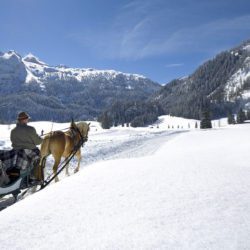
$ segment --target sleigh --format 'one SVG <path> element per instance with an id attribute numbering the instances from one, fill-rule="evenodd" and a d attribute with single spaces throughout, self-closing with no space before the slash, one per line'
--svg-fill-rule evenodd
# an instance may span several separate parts
<path id="1" fill-rule="evenodd" d="M 15 201 L 16 201 L 19 194 L 24 190 L 33 187 L 39 183 L 31 178 L 31 174 L 35 165 L 39 163 L 39 152 L 35 152 L 35 150 L 26 151 L 24 150 L 0 150 L 0 159 L 1 157 L 0 166 L 0 197 L 3 197 L 7 195 L 12 194 Z M 42 181 L 38 184 L 41 184 L 42 186 Z"/>
<path id="2" fill-rule="evenodd" d="M 38 183 L 33 181 L 30 177 L 31 169 L 33 168 L 29 167 L 28 169 L 22 171 L 18 171 L 17 169 L 8 170 L 6 173 L 9 179 L 9 182 L 6 184 L 2 184 L 0 187 L 0 197 L 3 196 L 10 194 L 12 194 L 13 195 L 15 200 L 17 199 L 18 194 L 20 194 L 23 189 L 26 189 L 38 184 Z"/>

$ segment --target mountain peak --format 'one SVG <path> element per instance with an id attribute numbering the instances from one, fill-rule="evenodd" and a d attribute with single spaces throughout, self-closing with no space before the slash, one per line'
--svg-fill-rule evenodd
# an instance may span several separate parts
<path id="1" fill-rule="evenodd" d="M 46 63 L 45 63 L 40 60 L 38 59 L 40 58 L 38 58 L 31 53 L 30 53 L 23 58 L 23 59 L 26 63 L 27 62 L 33 63 L 41 65 L 46 65 Z"/>
<path id="2" fill-rule="evenodd" d="M 0 53 L 0 57 L 1 56 L 5 59 L 10 60 L 21 61 L 21 57 L 22 58 L 18 53 L 13 50 L 11 50 L 5 53 Z"/>

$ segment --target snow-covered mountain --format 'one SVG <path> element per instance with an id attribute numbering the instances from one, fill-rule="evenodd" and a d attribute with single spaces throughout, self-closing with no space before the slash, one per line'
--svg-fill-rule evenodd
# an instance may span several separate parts
<path id="1" fill-rule="evenodd" d="M 90 81 L 105 80 L 114 81 L 122 77 L 125 82 L 126 80 L 126 84 L 125 88 L 131 90 L 137 88 L 136 84 L 141 81 L 148 80 L 144 76 L 136 74 L 132 74 L 124 73 L 118 71 L 112 70 L 99 70 L 90 68 L 84 69 L 86 68 L 72 68 L 62 65 L 53 67 L 39 60 L 38 58 L 31 54 L 29 54 L 23 58 L 23 62 L 25 66 L 27 73 L 25 81 L 26 84 L 31 83 L 39 83 L 42 89 L 46 89 L 46 85 L 43 83 L 53 80 L 73 81 L 82 82 L 86 84 Z M 106 86 L 101 83 L 103 89 Z M 153 88 L 155 88 L 155 84 L 153 84 Z M 147 85 L 145 82 L 145 88 Z"/>
<path id="2" fill-rule="evenodd" d="M 10 51 L 5 53 L 0 52 L 0 77 L 1 82 L 5 80 L 12 79 L 14 77 L 22 83 L 27 84 L 33 83 L 37 83 L 41 84 L 42 89 L 47 88 L 43 83 L 53 80 L 61 80 L 65 81 L 69 80 L 73 81 L 73 80 L 86 83 L 86 81 L 91 80 L 97 80 L 104 79 L 112 81 L 120 77 L 127 81 L 127 86 L 124 86 L 128 89 L 132 89 L 136 88 L 136 81 L 149 80 L 145 77 L 141 75 L 135 74 L 123 73 L 118 71 L 112 70 L 100 70 L 89 68 L 71 68 L 63 65 L 55 66 L 50 66 L 44 62 L 39 59 L 31 53 L 22 58 L 16 51 Z M 154 86 L 151 88 L 155 88 L 155 84 L 151 84 Z"/>
<path id="3" fill-rule="evenodd" d="M 22 57 L 13 50 L 6 53 L 0 53 L 0 120 L 6 120 L 11 121 L 15 120 L 16 113 L 21 110 L 27 110 L 35 120 L 45 120 L 68 121 L 70 116 L 79 119 L 92 119 L 98 117 L 103 111 L 112 109 L 112 104 L 118 101 L 120 106 L 125 107 L 119 103 L 134 103 L 139 100 L 146 100 L 145 106 L 151 96 L 149 102 L 155 104 L 161 112 L 154 115 L 169 114 L 189 118 L 200 119 L 201 110 L 210 103 L 213 118 L 226 116 L 228 112 L 238 113 L 239 108 L 250 109 L 250 39 L 237 47 L 221 53 L 201 66 L 192 74 L 184 78 L 174 80 L 163 87 L 143 76 L 135 74 L 128 74 L 112 70 L 99 70 L 88 68 L 72 68 L 64 66 L 50 66 L 31 54 Z"/>
<path id="4" fill-rule="evenodd" d="M 10 51 L 5 53 L 0 53 L 0 96 L 4 97 L 0 104 L 0 106 L 11 107 L 12 111 L 18 111 L 21 107 L 31 113 L 35 119 L 53 119 L 47 114 L 56 113 L 54 118 L 62 121 L 61 117 L 63 111 L 67 112 L 66 116 L 70 115 L 79 118 L 94 118 L 104 109 L 115 100 L 136 100 L 144 99 L 156 91 L 160 89 L 160 85 L 141 75 L 124 73 L 113 70 L 99 70 L 88 68 L 72 68 L 64 66 L 51 66 L 42 61 L 32 54 L 22 57 L 14 51 Z M 20 99 L 24 99 L 29 101 L 19 103 Z M 16 105 L 9 104 L 11 98 Z M 37 111 L 42 112 L 41 116 L 37 116 Z M 4 119 L 13 119 L 11 116 Z"/>
<path id="5" fill-rule="evenodd" d="M 153 100 L 161 104 L 166 114 L 170 113 L 177 116 L 199 119 L 201 109 L 209 103 L 211 104 L 210 107 L 214 117 L 226 116 L 228 112 L 237 112 L 241 108 L 250 109 L 250 39 L 237 47 L 219 54 L 214 58 L 206 62 L 197 69 L 194 73 L 187 77 L 174 80 L 163 87 L 153 98 Z"/>
<path id="6" fill-rule="evenodd" d="M 60 65 L 61 66 L 52 67 L 41 61 L 36 57 L 30 54 L 23 58 L 23 62 L 26 66 L 27 74 L 25 82 L 27 83 L 34 82 L 45 82 L 49 80 L 59 79 L 62 80 L 75 80 L 79 82 L 85 82 L 90 79 L 94 80 L 103 78 L 111 81 L 115 79 L 120 76 L 123 76 L 128 82 L 127 89 L 133 89 L 134 87 L 129 84 L 129 81 L 133 81 L 144 80 L 147 78 L 143 76 L 135 74 L 128 74 L 120 72 L 113 70 L 98 70 L 90 68 L 86 69 L 76 68 L 71 68 L 66 66 Z M 136 83 L 131 83 L 132 85 Z"/>

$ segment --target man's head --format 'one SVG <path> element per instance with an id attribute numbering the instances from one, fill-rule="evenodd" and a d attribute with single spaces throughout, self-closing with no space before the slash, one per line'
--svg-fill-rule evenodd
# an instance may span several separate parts
<path id="1" fill-rule="evenodd" d="M 30 118 L 30 116 L 25 112 L 21 112 L 19 113 L 17 118 L 18 122 L 23 123 L 27 123 Z"/>

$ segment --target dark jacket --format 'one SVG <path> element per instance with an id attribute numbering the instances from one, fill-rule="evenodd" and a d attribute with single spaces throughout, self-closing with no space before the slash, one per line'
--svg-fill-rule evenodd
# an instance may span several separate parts
<path id="1" fill-rule="evenodd" d="M 13 129 L 12 129 L 10 137 L 12 143 L 12 147 L 15 149 L 33 149 L 37 147 L 35 146 L 41 144 L 42 140 L 42 139 L 36 132 L 35 128 L 26 124 L 17 123 L 15 128 Z"/>

